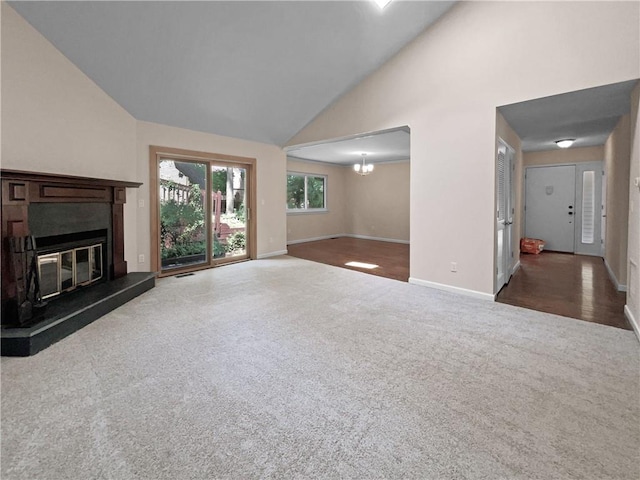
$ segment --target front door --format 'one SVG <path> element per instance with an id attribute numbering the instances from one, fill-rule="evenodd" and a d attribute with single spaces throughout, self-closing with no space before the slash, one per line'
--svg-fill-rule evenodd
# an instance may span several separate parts
<path id="1" fill-rule="evenodd" d="M 525 189 L 525 237 L 541 239 L 545 242 L 545 250 L 574 253 L 576 208 L 575 200 L 576 168 L 573 164 L 568 166 L 528 167 L 526 172 Z"/>

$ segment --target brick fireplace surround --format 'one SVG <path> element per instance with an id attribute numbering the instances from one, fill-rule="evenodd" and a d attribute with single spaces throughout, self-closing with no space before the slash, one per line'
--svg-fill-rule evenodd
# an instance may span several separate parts
<path id="1" fill-rule="evenodd" d="M 4 356 L 25 356 L 32 355 L 88 324 L 155 285 L 155 274 L 146 272 L 127 273 L 127 265 L 124 259 L 124 222 L 123 213 L 127 188 L 138 188 L 141 183 L 8 170 L 1 170 L 2 198 L 2 317 L 0 353 Z M 46 306 L 34 309 L 32 318 L 25 320 L 18 315 L 19 292 L 27 283 L 16 263 L 10 244 L 32 236 L 35 240 L 36 252 L 45 253 L 51 252 L 56 239 L 61 239 L 61 250 L 77 245 L 92 232 L 100 232 L 103 239 L 102 253 L 99 260 L 100 281 L 84 284 L 46 300 Z M 38 249 L 45 244 L 48 250 Z"/>

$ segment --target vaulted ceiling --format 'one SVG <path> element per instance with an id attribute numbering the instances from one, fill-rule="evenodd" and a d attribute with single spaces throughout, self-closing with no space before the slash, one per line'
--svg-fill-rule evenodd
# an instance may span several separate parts
<path id="1" fill-rule="evenodd" d="M 147 1 L 139 2 L 13 1 L 9 4 L 78 67 L 136 119 L 245 139 L 283 145 L 324 109 L 374 71 L 445 13 L 456 2 L 396 1 L 381 10 L 373 1 L 282 1 L 210 1 Z"/>

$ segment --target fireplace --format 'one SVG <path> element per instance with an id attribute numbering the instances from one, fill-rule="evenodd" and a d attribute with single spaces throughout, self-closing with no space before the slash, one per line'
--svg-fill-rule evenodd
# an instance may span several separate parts
<path id="1" fill-rule="evenodd" d="M 146 272 L 128 274 L 124 253 L 124 225 L 123 208 L 126 201 L 126 188 L 138 188 L 141 183 L 15 171 L 2 170 L 2 355 L 31 355 L 96 319 L 154 285 L 156 275 Z"/>

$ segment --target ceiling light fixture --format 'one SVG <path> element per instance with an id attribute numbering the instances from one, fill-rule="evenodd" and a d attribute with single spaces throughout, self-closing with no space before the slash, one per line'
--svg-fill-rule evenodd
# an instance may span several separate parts
<path id="1" fill-rule="evenodd" d="M 379 9 L 384 9 L 391 1 L 392 0 L 374 0 L 374 2 L 381 8 Z"/>
<path id="2" fill-rule="evenodd" d="M 558 147 L 563 148 L 569 148 L 575 141 L 575 139 L 563 139 L 555 141 Z"/>
<path id="3" fill-rule="evenodd" d="M 368 175 L 372 172 L 374 168 L 374 164 L 366 164 L 365 159 L 367 154 L 365 153 L 361 153 L 362 157 L 362 163 L 357 163 L 353 165 L 354 171 L 362 176 Z"/>

